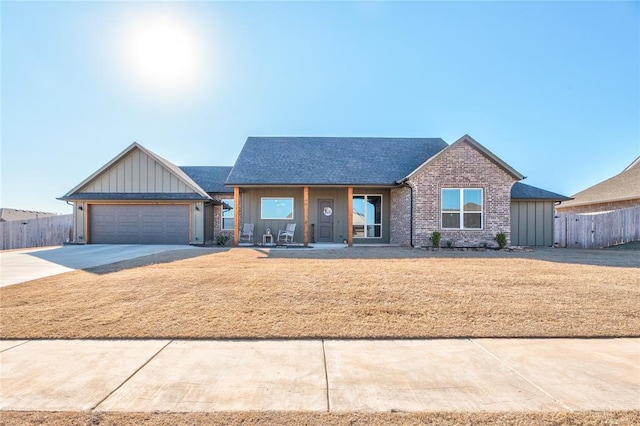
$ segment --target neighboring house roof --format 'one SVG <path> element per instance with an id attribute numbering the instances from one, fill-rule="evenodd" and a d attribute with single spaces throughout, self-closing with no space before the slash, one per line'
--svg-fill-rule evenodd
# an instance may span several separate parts
<path id="1" fill-rule="evenodd" d="M 572 198 L 548 191 L 529 185 L 517 181 L 512 187 L 511 192 L 511 200 L 541 200 L 564 201 L 569 200 Z"/>
<path id="2" fill-rule="evenodd" d="M 55 213 L 36 211 L 26 210 L 7 208 L 0 208 L 0 222 L 5 222 L 21 220 L 26 220 L 38 218 L 55 216 Z"/>
<path id="3" fill-rule="evenodd" d="M 526 178 L 482 145 L 468 135 L 464 135 L 458 140 L 432 156 L 422 158 L 427 158 L 427 160 L 423 162 L 413 169 L 406 175 L 402 179 L 403 181 L 409 179 L 421 169 L 448 151 L 455 148 L 458 144 L 467 143 L 483 155 L 517 180 L 521 180 Z"/>
<path id="4" fill-rule="evenodd" d="M 72 201 L 73 200 L 87 200 L 96 201 L 123 200 L 132 201 L 155 200 L 169 200 L 173 201 L 184 200 L 208 200 L 212 199 L 208 195 L 206 197 L 196 193 L 77 193 L 60 199 Z"/>
<path id="5" fill-rule="evenodd" d="M 233 188 L 225 186 L 225 183 L 233 167 L 217 166 L 219 167 L 199 166 L 181 166 L 180 169 L 184 171 L 191 179 L 208 193 L 210 194 L 221 193 L 233 193 Z"/>
<path id="6" fill-rule="evenodd" d="M 136 142 L 134 142 L 128 147 L 106 164 L 64 195 L 64 196 L 57 199 L 64 200 L 79 199 L 70 197 L 80 190 L 88 184 L 135 149 L 138 149 L 155 160 L 167 169 L 204 198 L 208 199 L 210 198 L 206 191 L 197 185 L 187 174 L 174 164 L 152 152 Z"/>
<path id="7" fill-rule="evenodd" d="M 246 142 L 227 180 L 227 185 L 386 185 L 391 186 L 418 167 L 425 159 L 433 156 L 448 146 L 441 138 L 361 138 L 339 137 L 249 137 Z"/>
<path id="8" fill-rule="evenodd" d="M 572 207 L 621 201 L 640 199 L 640 157 L 638 157 L 626 168 L 619 174 L 579 192 L 572 196 L 573 200 L 563 203 L 561 207 Z"/>

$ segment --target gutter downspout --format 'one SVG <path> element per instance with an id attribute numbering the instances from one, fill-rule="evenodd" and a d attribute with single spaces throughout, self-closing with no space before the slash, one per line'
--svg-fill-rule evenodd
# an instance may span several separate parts
<path id="1" fill-rule="evenodd" d="M 406 184 L 410 189 L 410 245 L 413 249 L 414 246 L 413 237 L 413 232 L 414 210 L 414 190 L 413 186 L 407 183 Z"/>
<path id="2" fill-rule="evenodd" d="M 399 184 L 410 188 L 410 247 L 414 248 L 413 230 L 414 210 L 414 188 L 410 183 L 409 184 L 407 179 L 403 179 L 403 180 L 399 182 Z"/>

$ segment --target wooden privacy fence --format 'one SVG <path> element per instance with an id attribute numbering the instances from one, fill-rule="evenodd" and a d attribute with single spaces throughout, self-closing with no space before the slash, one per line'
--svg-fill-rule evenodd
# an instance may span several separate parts
<path id="1" fill-rule="evenodd" d="M 633 241 L 640 241 L 640 206 L 639 206 L 609 212 L 593 214 L 565 214 L 559 213 L 555 215 L 554 232 L 554 241 L 559 247 L 578 248 L 601 248 Z"/>
<path id="2" fill-rule="evenodd" d="M 65 242 L 72 240 L 72 231 L 73 215 L 61 215 L 25 220 L 4 222 L 0 222 L 0 231 L 1 241 L 0 250 L 46 246 L 61 245 Z"/>

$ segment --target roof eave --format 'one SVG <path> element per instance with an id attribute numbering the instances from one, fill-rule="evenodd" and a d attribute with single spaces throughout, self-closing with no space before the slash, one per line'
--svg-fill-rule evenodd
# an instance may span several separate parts
<path id="1" fill-rule="evenodd" d="M 399 184 L 397 182 L 389 183 L 231 183 L 227 182 L 226 185 L 233 187 L 304 187 L 395 187 Z"/>
<path id="2" fill-rule="evenodd" d="M 625 197 L 613 198 L 609 199 L 597 200 L 585 201 L 581 202 L 579 201 L 562 207 L 578 207 L 592 205 L 610 203 L 635 200 L 640 200 L 640 195 L 634 195 L 636 196 Z M 572 201 L 576 198 L 571 198 Z"/>
<path id="3" fill-rule="evenodd" d="M 198 185 L 185 173 L 178 167 L 144 147 L 136 142 L 134 142 L 126 148 L 104 165 L 64 195 L 63 197 L 71 196 L 94 179 L 116 163 L 127 155 L 136 148 L 148 155 L 170 170 L 186 183 L 191 188 L 202 196 L 207 197 L 207 193 Z"/>

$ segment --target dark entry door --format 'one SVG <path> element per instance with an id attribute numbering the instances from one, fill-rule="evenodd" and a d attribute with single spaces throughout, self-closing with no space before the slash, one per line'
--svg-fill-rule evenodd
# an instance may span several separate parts
<path id="1" fill-rule="evenodd" d="M 319 199 L 318 202 L 318 214 L 317 212 L 318 221 L 317 242 L 333 242 L 333 228 L 334 222 L 333 199 Z"/>

